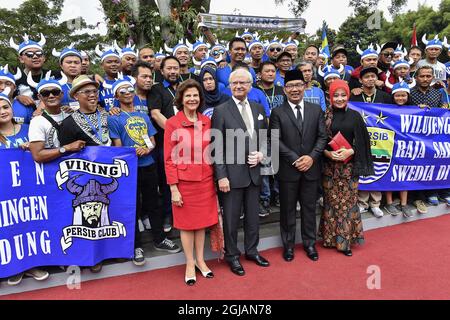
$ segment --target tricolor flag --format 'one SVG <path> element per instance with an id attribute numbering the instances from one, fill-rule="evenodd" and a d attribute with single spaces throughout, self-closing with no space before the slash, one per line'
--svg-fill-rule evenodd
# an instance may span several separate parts
<path id="1" fill-rule="evenodd" d="M 411 41 L 411 47 L 416 46 L 418 45 L 417 40 L 416 26 L 415 22 L 413 26 L 413 31 Z"/>
<path id="2" fill-rule="evenodd" d="M 329 47 L 328 43 L 327 34 L 327 25 L 325 21 L 323 21 L 322 36 L 322 43 L 321 48 L 324 53 L 329 57 L 331 56 Z"/>

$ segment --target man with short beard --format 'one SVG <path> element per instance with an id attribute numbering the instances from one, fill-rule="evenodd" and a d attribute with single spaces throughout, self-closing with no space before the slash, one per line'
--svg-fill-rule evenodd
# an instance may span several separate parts
<path id="1" fill-rule="evenodd" d="M 378 77 L 377 73 L 379 68 L 374 67 L 371 67 L 360 70 L 360 83 L 362 87 L 362 91 L 361 94 L 351 94 L 350 101 L 370 103 L 375 103 L 388 104 L 392 103 L 392 99 L 390 95 L 383 91 L 377 89 L 376 84 Z"/>
<path id="2" fill-rule="evenodd" d="M 280 86 L 284 86 L 284 79 L 286 72 L 292 69 L 292 56 L 287 52 L 282 52 L 277 58 L 276 62 L 277 70 L 278 68 L 277 73 L 275 81 L 276 85 Z"/>
<path id="3" fill-rule="evenodd" d="M 178 85 L 180 82 L 180 62 L 175 56 L 169 56 L 164 58 L 161 65 L 161 69 L 164 80 L 160 83 L 153 85 L 150 90 L 147 97 L 147 102 L 151 112 L 151 117 L 156 125 L 157 133 L 155 137 L 156 143 L 155 155 L 158 169 L 159 185 L 163 197 L 164 223 L 164 231 L 169 233 L 172 227 L 171 220 L 172 212 L 171 195 L 169 186 L 167 185 L 164 166 L 164 152 L 163 148 L 164 142 L 164 132 L 166 121 L 170 118 L 175 115 L 178 110 L 174 106 L 174 102 Z"/>
<path id="4" fill-rule="evenodd" d="M 276 63 L 279 56 L 283 51 L 283 47 L 281 43 L 277 40 L 272 40 L 267 46 L 265 52 L 269 61 Z"/>
<path id="5" fill-rule="evenodd" d="M 131 70 L 134 64 L 136 63 L 137 59 L 137 54 L 133 51 L 127 51 L 120 54 L 121 60 L 121 70 L 124 75 L 130 76 L 131 74 Z"/>
<path id="6" fill-rule="evenodd" d="M 398 45 L 396 42 L 386 42 L 388 43 L 384 44 L 379 55 L 379 59 L 377 67 L 382 71 L 385 73 L 391 68 L 391 64 L 393 60 L 394 56 L 394 52 Z"/>

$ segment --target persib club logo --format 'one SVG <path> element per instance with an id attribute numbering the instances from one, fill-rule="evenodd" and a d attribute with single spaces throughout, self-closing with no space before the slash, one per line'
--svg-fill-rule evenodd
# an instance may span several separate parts
<path id="1" fill-rule="evenodd" d="M 61 239 L 61 246 L 64 253 L 73 245 L 73 238 L 77 238 L 89 240 L 99 240 L 123 237 L 126 237 L 126 229 L 123 223 L 116 221 L 111 221 L 109 214 L 109 209 L 110 201 L 109 196 L 117 190 L 119 186 L 119 178 L 123 175 L 128 176 L 128 166 L 126 162 L 119 159 L 115 159 L 113 164 L 96 163 L 82 159 L 72 159 L 63 161 L 59 165 L 60 169 L 56 175 L 57 185 L 62 191 L 62 187 L 65 183 L 66 190 L 74 197 L 72 201 L 73 215 L 72 225 L 68 226 L 63 229 L 63 235 Z M 99 182 L 95 177 L 109 178 L 110 182 L 104 183 Z M 82 172 L 86 174 L 79 174 L 69 177 L 71 171 Z M 89 177 L 86 183 L 80 183 L 81 179 Z"/>
<path id="2" fill-rule="evenodd" d="M 370 138 L 372 158 L 374 163 L 374 167 L 375 175 L 371 176 L 364 177 L 360 177 L 360 184 L 369 184 L 374 182 L 382 178 L 388 171 L 391 165 L 395 141 L 395 132 L 391 130 L 374 127 L 367 127 Z"/>

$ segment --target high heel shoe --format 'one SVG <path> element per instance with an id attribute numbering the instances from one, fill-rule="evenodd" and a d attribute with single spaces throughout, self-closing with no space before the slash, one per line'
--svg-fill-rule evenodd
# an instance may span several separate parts
<path id="1" fill-rule="evenodd" d="M 349 248 L 348 250 L 343 251 L 343 254 L 346 256 L 352 256 L 352 252 Z"/>
<path id="2" fill-rule="evenodd" d="M 194 277 L 189 277 L 185 276 L 185 283 L 189 286 L 193 286 L 196 282 L 196 277 L 194 274 Z"/>
<path id="3" fill-rule="evenodd" d="M 198 266 L 197 264 L 196 266 L 195 266 L 197 270 L 201 273 L 203 277 L 208 278 L 214 278 L 214 275 L 212 271 L 210 270 L 205 271 L 205 272 L 201 270 Z"/>

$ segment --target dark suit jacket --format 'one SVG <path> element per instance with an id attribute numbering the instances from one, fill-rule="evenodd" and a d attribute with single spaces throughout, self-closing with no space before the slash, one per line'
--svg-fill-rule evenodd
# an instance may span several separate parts
<path id="1" fill-rule="evenodd" d="M 283 105 L 272 110 L 270 121 L 271 136 L 274 140 L 275 129 L 279 129 L 279 150 L 280 156 L 277 177 L 280 181 L 297 181 L 303 175 L 308 180 L 315 180 L 320 178 L 321 174 L 321 159 L 327 143 L 327 137 L 323 112 L 320 106 L 312 103 L 304 102 L 304 108 L 303 125 L 301 130 L 291 106 L 286 101 Z M 307 171 L 303 173 L 299 171 L 292 165 L 294 161 L 304 155 L 308 155 L 312 157 L 314 162 L 311 168 Z M 273 146 L 275 142 L 272 140 L 271 145 Z"/>
<path id="2" fill-rule="evenodd" d="M 267 145 L 268 129 L 267 118 L 263 106 L 253 102 L 249 102 L 253 117 L 255 133 L 252 140 L 248 137 L 244 140 L 230 134 L 233 132 L 238 133 L 240 128 L 246 132 L 246 127 L 238 108 L 233 98 L 223 104 L 216 107 L 212 117 L 212 128 L 218 130 L 222 133 L 222 137 L 216 137 L 212 133 L 212 139 L 215 145 L 214 160 L 214 168 L 216 181 L 226 177 L 230 182 L 231 188 L 244 188 L 249 186 L 252 181 L 256 185 L 260 185 L 261 181 L 260 164 L 251 169 L 247 163 L 247 159 L 250 152 L 255 151 L 259 151 L 266 155 L 268 150 L 259 147 Z M 267 129 L 260 133 L 260 129 Z M 223 142 L 219 140 L 223 138 Z"/>

